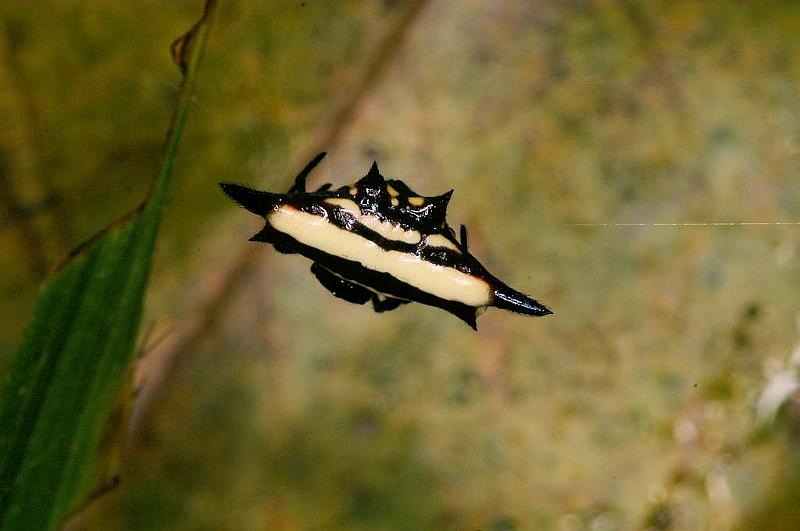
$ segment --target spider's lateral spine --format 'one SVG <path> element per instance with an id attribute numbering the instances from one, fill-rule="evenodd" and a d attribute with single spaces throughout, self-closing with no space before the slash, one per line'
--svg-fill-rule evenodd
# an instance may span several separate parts
<path id="1" fill-rule="evenodd" d="M 272 209 L 276 203 L 280 201 L 281 194 L 277 194 L 269 192 L 257 190 L 236 184 L 232 183 L 220 183 L 221 188 L 225 194 L 238 203 L 247 210 L 262 217 L 266 216 Z"/>

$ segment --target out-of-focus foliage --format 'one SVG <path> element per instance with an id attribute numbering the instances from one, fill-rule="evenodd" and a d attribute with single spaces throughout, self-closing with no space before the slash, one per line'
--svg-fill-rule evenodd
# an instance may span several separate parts
<path id="1" fill-rule="evenodd" d="M 124 413 L 113 413 L 118 402 L 129 403 L 131 368 L 155 241 L 181 135 L 184 129 L 199 62 L 207 41 L 211 11 L 210 3 L 202 20 L 182 37 L 174 55 L 185 76 L 177 101 L 160 172 L 146 201 L 79 246 L 45 281 L 35 307 L 32 321 L 14 358 L 7 378 L 0 382 L 0 528 L 6 531 L 36 529 L 47 530 L 60 528 L 67 515 L 82 505 L 93 494 L 113 484 L 113 463 L 117 461 L 125 431 Z"/>
<path id="2" fill-rule="evenodd" d="M 490 311 L 480 318 L 478 334 L 441 312 L 411 305 L 380 316 L 335 299 L 314 282 L 302 257 L 276 255 L 268 250 L 219 324 L 175 376 L 140 444 L 131 450 L 122 488 L 90 519 L 95 529 L 327 529 L 730 528 L 797 527 L 797 418 L 780 414 L 770 435 L 757 437 L 754 407 L 765 382 L 763 368 L 786 358 L 797 341 L 795 317 L 799 309 L 798 226 L 590 227 L 571 223 L 757 221 L 800 221 L 800 106 L 800 8 L 788 2 L 510 1 L 430 3 L 387 72 L 361 103 L 344 136 L 315 175 L 318 182 L 346 183 L 360 177 L 377 158 L 386 177 L 403 179 L 424 194 L 455 188 L 450 217 L 469 226 L 471 246 L 487 267 L 554 308 L 555 316 L 537 320 Z M 405 4 L 386 2 L 235 2 L 222 7 L 198 99 L 205 110 L 189 127 L 160 246 L 148 318 L 166 336 L 199 297 L 194 279 L 213 280 L 220 267 L 259 226 L 216 191 L 217 180 L 232 180 L 284 190 L 317 129 L 353 87 L 381 36 L 390 32 Z M 22 91 L 0 81 L 3 93 L 26 94 L 36 115 L 43 191 L 59 192 L 34 219 L 45 242 L 62 242 L 49 228 L 65 216 L 72 238 L 142 192 L 129 176 L 155 163 L 162 119 L 140 110 L 163 107 L 175 83 L 162 50 L 196 5 L 152 3 L 140 14 L 124 3 L 91 7 L 56 3 L 44 11 L 3 5 L 2 20 Z M 25 308 L 33 289 L 16 224 L 6 222 L 0 231 L 6 308 Z M 16 168 L 26 126 L 23 99 L 1 98 L 2 117 L 18 129 L 1 128 L 4 164 Z M 26 312 L 0 310 L 6 353 Z"/>

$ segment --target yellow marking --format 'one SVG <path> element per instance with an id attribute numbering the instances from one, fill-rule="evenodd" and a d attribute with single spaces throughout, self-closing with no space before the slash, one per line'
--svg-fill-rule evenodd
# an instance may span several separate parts
<path id="1" fill-rule="evenodd" d="M 391 200 L 391 204 L 396 207 L 399 206 L 399 201 L 396 197 L 392 197 Z"/>
<path id="2" fill-rule="evenodd" d="M 424 261 L 414 254 L 383 249 L 373 242 L 358 235 L 335 226 L 323 217 L 303 212 L 287 205 L 282 205 L 268 215 L 267 220 L 273 228 L 294 238 L 299 242 L 332 255 L 355 261 L 370 270 L 388 273 L 399 280 L 442 299 L 460 302 L 467 305 L 477 307 L 489 305 L 492 300 L 492 289 L 486 281 L 458 270 Z"/>
<path id="3" fill-rule="evenodd" d="M 387 185 L 386 189 L 390 196 L 395 197 L 399 196 L 399 192 L 390 185 Z"/>
<path id="4" fill-rule="evenodd" d="M 409 196 L 408 201 L 412 206 L 416 206 L 417 207 L 421 206 L 425 203 L 425 199 L 421 197 L 410 197 Z"/>
<path id="5" fill-rule="evenodd" d="M 349 190 L 349 194 L 353 196 L 356 196 L 358 193 L 358 188 L 355 186 L 351 186 Z"/>
<path id="6" fill-rule="evenodd" d="M 383 221 L 371 215 L 363 214 L 357 204 L 353 200 L 339 198 L 325 199 L 325 203 L 337 206 L 345 210 L 356 218 L 358 222 L 387 239 L 414 244 L 420 243 L 422 236 L 417 230 L 406 230 L 402 226 L 394 224 L 388 221 Z"/>

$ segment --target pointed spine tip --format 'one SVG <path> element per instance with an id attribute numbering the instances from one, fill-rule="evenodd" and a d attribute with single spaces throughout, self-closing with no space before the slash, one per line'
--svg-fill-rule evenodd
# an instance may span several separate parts
<path id="1" fill-rule="evenodd" d="M 449 202 L 455 190 L 451 189 L 451 190 L 445 193 L 435 197 L 431 199 L 434 203 L 441 206 L 446 208 L 449 204 Z"/>
<path id="2" fill-rule="evenodd" d="M 503 284 L 495 286 L 492 306 L 502 309 L 526 315 L 539 316 L 545 316 L 553 313 L 551 310 L 536 300 Z"/>
<path id="3" fill-rule="evenodd" d="M 312 166 L 312 168 L 317 165 L 320 161 L 326 157 L 327 153 L 326 151 L 322 151 L 315 156 L 310 163 L 308 164 Z"/>
<path id="4" fill-rule="evenodd" d="M 276 194 L 257 190 L 247 187 L 231 183 L 220 183 L 221 190 L 230 198 L 235 201 L 250 212 L 263 216 L 273 207 L 277 200 Z"/>

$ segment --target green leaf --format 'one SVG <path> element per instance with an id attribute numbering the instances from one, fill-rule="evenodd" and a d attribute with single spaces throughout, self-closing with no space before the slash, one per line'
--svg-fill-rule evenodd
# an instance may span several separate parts
<path id="1" fill-rule="evenodd" d="M 188 106 L 208 33 L 209 21 L 214 2 L 208 1 L 201 20 L 173 45 L 173 58 L 184 74 L 166 147 L 162 169 L 148 198 L 139 208 L 121 218 L 74 251 L 69 259 L 45 281 L 30 324 L 0 393 L 0 530 L 56 529 L 65 517 L 83 502 L 97 485 L 98 454 L 104 437 L 104 430 L 126 384 L 141 316 L 155 239 L 179 141 L 186 121 Z"/>

